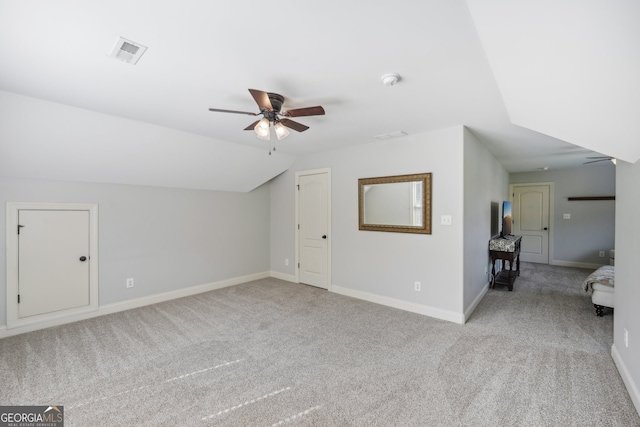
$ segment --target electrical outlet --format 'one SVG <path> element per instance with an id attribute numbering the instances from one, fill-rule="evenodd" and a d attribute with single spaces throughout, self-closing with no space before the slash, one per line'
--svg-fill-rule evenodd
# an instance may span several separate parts
<path id="1" fill-rule="evenodd" d="M 441 215 L 441 225 L 448 225 L 448 226 L 452 225 L 452 215 Z"/>
<path id="2" fill-rule="evenodd" d="M 571 219 L 571 214 L 569 213 L 564 213 L 563 215 L 563 219 L 566 219 L 567 220 Z"/>
<path id="3" fill-rule="evenodd" d="M 134 278 L 130 278 L 126 279 L 126 288 L 130 288 L 134 287 Z"/>
<path id="4" fill-rule="evenodd" d="M 624 332 L 624 339 L 625 347 L 628 348 L 629 344 L 628 332 L 625 327 Z"/>
<path id="5" fill-rule="evenodd" d="M 422 282 L 416 281 L 414 283 L 414 290 L 417 291 L 421 291 L 421 283 Z"/>
<path id="6" fill-rule="evenodd" d="M 605 251 L 599 251 L 599 257 L 604 257 L 605 255 Z"/>
<path id="7" fill-rule="evenodd" d="M 285 259 L 284 264 L 286 266 L 290 265 L 289 264 L 289 259 Z"/>

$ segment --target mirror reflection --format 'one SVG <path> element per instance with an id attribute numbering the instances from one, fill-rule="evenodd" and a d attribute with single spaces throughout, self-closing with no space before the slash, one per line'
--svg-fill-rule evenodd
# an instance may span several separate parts
<path id="1" fill-rule="evenodd" d="M 431 192 L 430 183 L 431 174 L 415 174 L 396 176 L 359 179 L 359 212 L 360 216 L 359 225 L 360 230 L 401 232 L 430 234 L 430 196 Z"/>
<path id="2" fill-rule="evenodd" d="M 412 181 L 384 184 L 364 185 L 364 224 L 382 224 L 404 226 L 422 226 L 422 181 Z"/>

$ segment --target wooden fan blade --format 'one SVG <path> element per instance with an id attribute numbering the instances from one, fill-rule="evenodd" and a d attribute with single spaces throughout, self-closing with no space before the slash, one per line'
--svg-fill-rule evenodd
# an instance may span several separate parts
<path id="1" fill-rule="evenodd" d="M 600 159 L 587 162 L 586 162 L 582 164 L 587 164 L 599 162 L 604 161 L 611 160 L 608 158 L 600 158 Z"/>
<path id="2" fill-rule="evenodd" d="M 281 119 L 280 122 L 285 126 L 296 131 L 301 132 L 305 131 L 310 128 L 309 127 L 300 123 L 287 119 Z"/>
<path id="3" fill-rule="evenodd" d="M 291 110 L 287 110 L 283 115 L 287 117 L 315 116 L 318 115 L 325 115 L 325 111 L 322 106 L 315 106 L 313 107 L 300 108 Z"/>
<path id="4" fill-rule="evenodd" d="M 257 116 L 258 114 L 259 113 L 247 112 L 234 110 L 220 109 L 213 108 L 209 108 L 209 111 L 216 112 L 234 113 L 237 114 L 244 114 L 253 116 Z"/>
<path id="5" fill-rule="evenodd" d="M 248 89 L 251 94 L 259 107 L 260 107 L 261 111 L 263 110 L 267 110 L 271 111 L 273 108 L 267 93 L 263 91 L 252 89 Z"/>
<path id="6" fill-rule="evenodd" d="M 257 125 L 260 120 L 256 121 L 244 129 L 245 130 L 254 130 L 255 126 Z"/>

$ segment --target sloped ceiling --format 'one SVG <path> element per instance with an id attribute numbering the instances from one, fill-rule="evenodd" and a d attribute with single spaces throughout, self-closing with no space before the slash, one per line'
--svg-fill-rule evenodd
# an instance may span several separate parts
<path id="1" fill-rule="evenodd" d="M 573 13 L 584 3 L 572 2 L 561 11 L 552 2 L 535 2 L 535 13 L 502 1 L 444 1 L 348 2 L 331 0 L 315 3 L 283 0 L 274 5 L 255 0 L 222 3 L 199 0 L 141 2 L 129 0 L 91 1 L 6 0 L 0 3 L 0 92 L 0 175 L 247 191 L 286 170 L 296 156 L 374 141 L 375 135 L 401 130 L 412 135 L 464 124 L 479 137 L 510 172 L 529 171 L 540 168 L 601 167 L 583 164 L 586 156 L 604 154 L 631 160 L 637 157 L 630 146 L 632 115 L 637 112 L 637 30 L 627 27 L 638 7 L 631 2 L 617 2 L 610 13 Z M 268 157 L 268 145 L 243 129 L 255 119 L 248 116 L 208 112 L 209 107 L 258 112 L 248 87 L 285 95 L 285 108 L 323 105 L 327 116 L 299 118 L 310 129 L 278 142 L 276 153 Z M 135 67 L 107 55 L 120 36 L 149 47 Z M 399 72 L 402 80 L 392 88 L 382 85 L 380 76 L 389 72 Z M 588 71 L 585 61 L 608 63 L 579 80 L 570 70 Z M 586 53 L 567 60 L 568 45 Z M 607 1 L 591 1 L 592 6 L 609 10 Z M 631 16 L 621 23 L 615 18 L 625 11 Z M 543 33 L 553 35 L 544 43 L 537 41 Z M 622 27 L 624 34 L 608 37 Z M 627 61 L 613 61 L 627 55 Z"/>
<path id="2" fill-rule="evenodd" d="M 512 123 L 633 163 L 640 158 L 640 138 L 635 124 L 640 111 L 640 2 L 634 0 L 601 1 L 593 0 L 516 2 L 507 0 L 468 0 L 469 8 L 510 119 Z"/>
<path id="3" fill-rule="evenodd" d="M 1 174 L 6 176 L 74 181 L 144 185 L 181 188 L 249 192 L 289 168 L 294 156 L 284 154 L 269 156 L 266 151 L 128 119 L 121 118 L 5 92 L 0 92 L 0 133 L 2 137 L 0 163 Z"/>

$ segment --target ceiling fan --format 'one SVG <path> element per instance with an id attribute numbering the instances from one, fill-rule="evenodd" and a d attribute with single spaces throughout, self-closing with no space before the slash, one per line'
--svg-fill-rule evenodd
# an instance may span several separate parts
<path id="1" fill-rule="evenodd" d="M 249 125 L 243 130 L 254 130 L 259 138 L 265 140 L 270 140 L 270 127 L 272 124 L 278 141 L 285 138 L 290 134 L 287 128 L 300 132 L 306 131 L 309 127 L 288 118 L 291 117 L 297 117 L 323 115 L 326 113 L 323 107 L 319 106 L 300 108 L 282 111 L 282 106 L 285 100 L 284 96 L 274 93 L 266 92 L 254 89 L 248 89 L 260 109 L 259 113 L 241 111 L 224 109 L 210 108 L 208 111 L 251 115 L 256 116 L 262 115 L 263 118 Z M 269 154 L 275 150 L 275 145 L 270 148 Z"/>
<path id="2" fill-rule="evenodd" d="M 604 161 L 611 161 L 615 166 L 616 162 L 616 158 L 608 156 L 602 156 L 598 157 L 587 157 L 587 159 L 595 159 L 584 163 L 582 164 L 587 164 L 599 162 Z"/>

